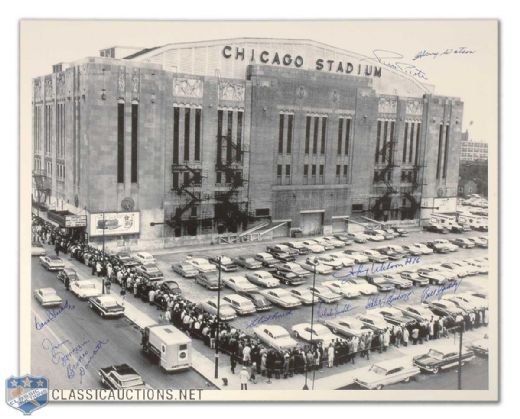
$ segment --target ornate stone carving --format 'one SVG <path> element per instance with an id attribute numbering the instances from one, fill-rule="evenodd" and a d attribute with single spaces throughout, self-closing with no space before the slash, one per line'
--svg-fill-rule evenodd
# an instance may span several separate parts
<path id="1" fill-rule="evenodd" d="M 63 72 L 58 72 L 56 78 L 56 86 L 57 96 L 61 98 L 63 98 L 63 97 L 65 93 L 65 73 Z"/>
<path id="2" fill-rule="evenodd" d="M 51 76 L 47 76 L 45 79 L 45 98 L 48 100 L 50 100 L 54 98 L 54 84 L 53 77 Z"/>
<path id="3" fill-rule="evenodd" d="M 41 101 L 43 96 L 42 93 L 43 84 L 41 78 L 36 78 L 33 83 L 34 89 L 33 87 L 34 100 L 37 101 Z"/>
<path id="4" fill-rule="evenodd" d="M 244 101 L 245 97 L 245 86 L 240 83 L 235 83 L 223 81 L 219 83 L 219 99 L 221 100 L 240 101 Z"/>
<path id="5" fill-rule="evenodd" d="M 406 114 L 409 115 L 422 115 L 423 111 L 423 105 L 421 100 L 412 100 L 406 102 Z"/>
<path id="6" fill-rule="evenodd" d="M 296 94 L 298 98 L 303 99 L 305 96 L 306 98 L 307 93 L 304 87 L 305 86 L 299 86 L 296 91 Z"/>
<path id="7" fill-rule="evenodd" d="M 202 98 L 203 92 L 203 84 L 202 80 L 198 79 L 178 78 L 173 78 L 173 95 L 179 97 Z"/>
<path id="8" fill-rule="evenodd" d="M 119 68 L 118 81 L 118 95 L 120 98 L 124 98 L 125 94 L 126 73 L 124 65 Z"/>
<path id="9" fill-rule="evenodd" d="M 70 98 L 73 96 L 73 73 L 72 71 L 68 71 L 66 72 L 65 73 L 65 93 L 69 99 Z"/>
<path id="10" fill-rule="evenodd" d="M 139 99 L 140 78 L 140 73 L 139 69 L 135 68 L 134 67 L 132 74 L 132 98 L 135 99 Z"/>
<path id="11" fill-rule="evenodd" d="M 397 109 L 397 98 L 391 97 L 381 97 L 379 98 L 378 111 L 380 113 L 396 113 Z"/>

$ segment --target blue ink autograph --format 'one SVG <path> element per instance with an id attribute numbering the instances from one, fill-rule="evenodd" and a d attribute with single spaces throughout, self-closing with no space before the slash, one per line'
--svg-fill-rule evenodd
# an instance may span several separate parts
<path id="1" fill-rule="evenodd" d="M 378 264 L 373 263 L 369 265 L 356 265 L 350 268 L 338 270 L 331 275 L 336 279 L 340 279 L 344 284 L 350 279 L 359 276 L 366 276 L 370 274 L 377 274 L 403 267 L 420 263 L 420 256 L 410 256 L 405 258 L 401 263 L 389 261 Z"/>
<path id="2" fill-rule="evenodd" d="M 273 313 L 257 316 L 253 319 L 251 320 L 247 326 L 247 328 L 252 328 L 270 321 L 277 320 L 287 317 L 291 316 L 294 313 L 292 309 L 291 310 L 283 311 L 278 311 Z"/>
<path id="3" fill-rule="evenodd" d="M 414 293 L 413 289 L 405 292 L 399 291 L 398 293 L 394 292 L 384 296 L 373 296 L 369 298 L 367 303 L 365 307 L 366 309 L 381 308 L 387 306 L 392 306 L 392 304 L 401 301 L 407 301 Z"/>
<path id="4" fill-rule="evenodd" d="M 372 51 L 373 55 L 377 61 L 386 67 L 421 80 L 429 80 L 425 72 L 413 64 L 402 61 L 405 57 L 400 53 L 388 50 L 381 49 L 377 49 Z"/>
<path id="5" fill-rule="evenodd" d="M 73 310 L 75 309 L 75 305 L 69 303 L 66 299 L 65 302 L 62 306 L 55 310 L 49 310 L 48 315 L 46 319 L 42 321 L 37 321 L 36 315 L 34 319 L 35 325 L 36 330 L 40 330 L 42 329 L 61 315 L 63 312 Z"/>
<path id="6" fill-rule="evenodd" d="M 466 47 L 459 47 L 457 48 L 451 48 L 445 49 L 441 51 L 429 51 L 424 49 L 416 53 L 412 61 L 418 60 L 424 58 L 432 57 L 435 59 L 442 56 L 453 55 L 469 55 L 474 54 L 477 52 Z"/>
<path id="7" fill-rule="evenodd" d="M 425 302 L 429 299 L 437 298 L 439 299 L 448 291 L 453 291 L 453 293 L 456 293 L 463 279 L 447 283 L 436 288 L 430 287 L 426 287 L 423 291 L 421 298 L 421 302 Z"/>
<path id="8" fill-rule="evenodd" d="M 341 314 L 349 313 L 353 308 L 349 303 L 344 304 L 344 306 L 340 308 L 338 303 L 333 307 L 326 306 L 322 303 L 320 303 L 317 310 L 318 318 L 332 318 L 336 317 Z"/>

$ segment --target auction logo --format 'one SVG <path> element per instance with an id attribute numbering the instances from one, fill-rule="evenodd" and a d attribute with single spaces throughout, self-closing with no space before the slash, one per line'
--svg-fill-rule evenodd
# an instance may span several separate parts
<path id="1" fill-rule="evenodd" d="M 12 376 L 6 380 L 6 401 L 8 405 L 20 411 L 25 415 L 29 415 L 34 411 L 44 406 L 48 403 L 48 379 L 43 377 L 38 377 L 30 375 L 26 375 L 22 377 L 16 377 Z"/>

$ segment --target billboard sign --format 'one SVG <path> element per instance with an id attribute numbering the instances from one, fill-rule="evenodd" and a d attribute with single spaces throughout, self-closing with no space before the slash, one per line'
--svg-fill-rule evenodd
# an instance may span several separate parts
<path id="1" fill-rule="evenodd" d="M 107 212 L 105 213 L 94 213 L 90 214 L 89 231 L 89 235 L 92 237 L 103 236 L 101 235 L 110 236 L 137 234 L 140 232 L 140 212 Z"/>

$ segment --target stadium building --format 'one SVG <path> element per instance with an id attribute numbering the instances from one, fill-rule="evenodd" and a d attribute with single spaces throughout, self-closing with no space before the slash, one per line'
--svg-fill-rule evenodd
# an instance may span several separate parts
<path id="1" fill-rule="evenodd" d="M 33 79 L 33 204 L 41 209 L 50 205 L 49 218 L 76 234 L 87 234 L 90 241 L 120 248 L 149 248 L 196 242 L 213 242 L 227 235 L 248 233 L 260 226 L 269 235 L 288 235 L 295 230 L 305 235 L 322 234 L 345 230 L 348 217 L 366 217 L 377 220 L 413 223 L 433 211 L 454 211 L 456 202 L 463 104 L 458 98 L 433 95 L 433 87 L 391 65 L 311 40 L 238 38 L 200 42 L 170 44 L 152 48 L 113 47 L 100 51 L 100 56 L 54 65 L 52 73 Z"/>

